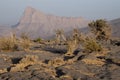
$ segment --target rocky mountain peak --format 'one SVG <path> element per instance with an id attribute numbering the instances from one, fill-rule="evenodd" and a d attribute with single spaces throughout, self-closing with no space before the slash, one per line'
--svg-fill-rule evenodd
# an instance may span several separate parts
<path id="1" fill-rule="evenodd" d="M 89 21 L 84 19 L 85 18 L 77 17 L 62 17 L 48 14 L 44 14 L 44 13 L 31 7 L 27 7 L 25 10 L 23 15 L 20 20 L 18 25 L 17 26 L 17 30 L 19 30 L 19 32 L 27 32 L 32 33 L 32 36 L 37 37 L 39 36 L 40 37 L 44 38 L 52 36 L 54 33 L 55 35 L 55 30 L 58 29 L 62 29 L 66 32 L 67 32 L 73 29 L 74 28 L 82 28 L 87 27 L 87 25 Z"/>

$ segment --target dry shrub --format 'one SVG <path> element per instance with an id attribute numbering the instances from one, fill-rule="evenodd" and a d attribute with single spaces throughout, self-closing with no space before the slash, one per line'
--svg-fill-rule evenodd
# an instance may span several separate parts
<path id="1" fill-rule="evenodd" d="M 52 66 L 57 67 L 62 65 L 65 64 L 64 60 L 61 58 L 56 58 L 54 59 L 49 61 L 48 64 L 50 66 Z"/>
<path id="2" fill-rule="evenodd" d="M 24 68 L 30 65 L 38 64 L 38 56 L 32 55 L 27 55 L 21 59 L 20 62 L 13 67 L 11 67 L 10 71 L 12 72 L 23 71 L 26 69 Z"/>
<path id="3" fill-rule="evenodd" d="M 4 37 L 0 38 L 0 50 L 4 50 L 9 51 L 17 50 L 18 45 L 17 44 L 17 40 L 15 36 L 13 35 L 9 36 L 11 37 Z"/>
<path id="4" fill-rule="evenodd" d="M 83 46 L 85 50 L 86 51 L 91 53 L 92 52 L 99 52 L 103 50 L 103 48 L 96 40 L 96 39 L 88 37 L 87 37 L 85 41 L 84 40 L 84 45 Z"/>

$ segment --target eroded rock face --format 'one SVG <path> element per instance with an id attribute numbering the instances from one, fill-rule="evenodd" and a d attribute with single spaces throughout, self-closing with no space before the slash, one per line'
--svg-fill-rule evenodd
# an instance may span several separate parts
<path id="1" fill-rule="evenodd" d="M 22 32 L 30 33 L 28 34 L 33 38 L 40 37 L 45 38 L 49 38 L 54 35 L 55 35 L 55 30 L 58 29 L 62 29 L 66 31 L 64 32 L 67 32 L 73 29 L 74 28 L 82 28 L 87 27 L 87 25 L 89 21 L 84 19 L 80 17 L 62 17 L 51 15 L 45 14 L 33 8 L 29 7 L 27 7 L 24 13 L 22 18 L 20 19 L 19 23 L 16 27 L 18 31 L 16 31 L 20 34 Z"/>

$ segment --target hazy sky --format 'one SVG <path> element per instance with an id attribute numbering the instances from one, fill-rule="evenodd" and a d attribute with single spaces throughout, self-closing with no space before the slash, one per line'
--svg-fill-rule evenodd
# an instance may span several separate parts
<path id="1" fill-rule="evenodd" d="M 94 19 L 103 18 L 108 20 L 118 18 L 120 18 L 120 0 L 0 0 L 0 25 L 4 25 L 4 24 L 8 25 L 8 24 L 12 25 L 16 24 L 19 20 L 23 13 L 25 8 L 28 6 L 30 6 L 39 10 L 45 13 L 48 13 L 60 16 L 72 16 L 74 17 L 81 16 L 87 19 Z"/>

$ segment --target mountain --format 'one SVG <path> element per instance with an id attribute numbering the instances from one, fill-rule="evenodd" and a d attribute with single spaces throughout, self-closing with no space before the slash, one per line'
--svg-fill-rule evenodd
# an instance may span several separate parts
<path id="1" fill-rule="evenodd" d="M 16 31 L 19 36 L 22 33 L 26 33 L 30 35 L 30 37 L 35 38 L 40 37 L 45 39 L 55 35 L 55 31 L 58 29 L 62 29 L 66 32 L 68 32 L 72 30 L 74 28 L 83 28 L 87 27 L 87 25 L 89 21 L 84 19 L 81 17 L 63 17 L 55 16 L 50 14 L 46 14 L 33 8 L 29 7 L 27 7 L 24 12 L 23 15 L 20 20 L 18 24 L 13 28 L 16 28 L 17 31 Z"/>
<path id="2" fill-rule="evenodd" d="M 112 20 L 111 19 L 110 23 L 112 26 L 112 32 L 113 36 L 118 37 L 120 37 L 120 18 Z"/>
<path id="3" fill-rule="evenodd" d="M 89 22 L 91 21 L 87 20 L 83 19 L 85 18 L 79 17 L 65 17 L 55 16 L 50 14 L 46 14 L 40 11 L 30 7 L 27 7 L 24 12 L 23 15 L 20 20 L 16 25 L 12 26 L 12 30 L 11 27 L 1 26 L 0 27 L 0 37 L 3 36 L 9 35 L 11 31 L 12 33 L 13 31 L 18 35 L 16 36 L 20 36 L 22 32 L 23 33 L 26 33 L 29 37 L 33 38 L 37 38 L 40 37 L 46 39 L 47 39 L 51 38 L 55 36 L 55 31 L 58 29 L 63 29 L 67 35 L 68 34 L 74 29 L 72 28 L 77 28 L 81 30 L 82 31 L 87 32 L 88 28 L 88 26 L 87 28 Z M 113 20 L 109 21 L 108 21 L 112 26 L 112 32 L 113 36 L 118 37 L 120 37 L 120 18 L 116 19 Z"/>

